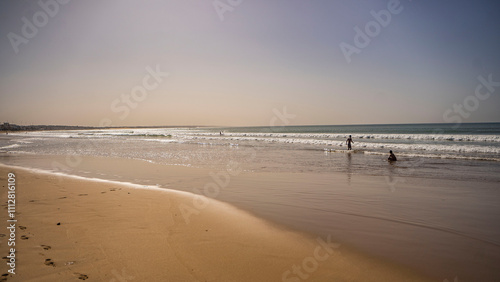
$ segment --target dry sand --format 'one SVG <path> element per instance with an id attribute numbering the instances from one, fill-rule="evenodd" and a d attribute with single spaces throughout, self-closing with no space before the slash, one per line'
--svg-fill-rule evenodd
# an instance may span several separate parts
<path id="1" fill-rule="evenodd" d="M 10 249 L 7 245 L 9 234 L 7 219 L 7 176 L 10 171 L 16 174 L 16 266 L 14 275 L 0 276 L 1 281 L 43 281 L 77 281 L 85 279 L 91 281 L 309 281 L 430 281 L 409 270 L 365 255 L 335 243 L 334 238 L 321 238 L 292 231 L 270 223 L 222 202 L 187 193 L 163 189 L 151 189 L 117 183 L 86 180 L 73 177 L 56 177 L 52 175 L 23 169 L 0 166 L 0 177 L 2 208 L 0 218 L 3 226 L 0 237 L 0 251 L 4 258 Z M 2 263 L 0 275 L 6 273 L 9 268 L 6 263 Z M 190 219 L 186 221 L 186 214 L 191 212 Z M 180 176 L 190 180 L 190 174 Z"/>

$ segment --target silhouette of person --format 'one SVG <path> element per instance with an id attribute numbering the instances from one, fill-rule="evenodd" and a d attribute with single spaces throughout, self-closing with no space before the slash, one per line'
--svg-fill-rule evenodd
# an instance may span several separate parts
<path id="1" fill-rule="evenodd" d="M 388 159 L 388 161 L 392 162 L 393 161 L 397 161 L 397 159 L 395 155 L 393 153 L 391 149 L 390 151 L 390 155 Z"/>
<path id="2" fill-rule="evenodd" d="M 347 146 L 348 144 L 348 150 L 352 150 L 351 143 L 354 143 L 351 137 L 351 135 L 349 135 L 349 137 L 346 141 Z"/>

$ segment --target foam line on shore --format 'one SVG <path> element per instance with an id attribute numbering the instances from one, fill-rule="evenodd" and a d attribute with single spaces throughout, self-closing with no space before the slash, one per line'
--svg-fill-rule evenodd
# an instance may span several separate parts
<path id="1" fill-rule="evenodd" d="M 166 188 L 162 188 L 157 186 L 151 185 L 143 185 L 129 182 L 103 179 L 99 178 L 91 177 L 87 177 L 69 174 L 60 172 L 56 172 L 42 169 L 25 167 L 10 165 L 6 165 L 0 162 L 0 167 L 11 169 L 15 169 L 24 170 L 35 173 L 52 175 L 53 176 L 65 177 L 74 179 L 79 180 L 90 181 L 102 183 L 106 183 L 126 186 L 130 188 L 144 190 L 151 190 L 170 193 L 176 193 L 181 195 L 192 196 L 205 196 L 183 191 Z"/>

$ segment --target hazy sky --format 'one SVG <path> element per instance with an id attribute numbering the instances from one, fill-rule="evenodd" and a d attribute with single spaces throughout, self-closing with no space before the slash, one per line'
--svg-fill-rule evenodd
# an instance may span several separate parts
<path id="1" fill-rule="evenodd" d="M 307 124 L 348 124 L 454 122 L 458 118 L 465 122 L 500 121 L 500 70 L 500 1 L 441 0 L 402 1 L 290 0 L 163 0 L 156 1 L 94 0 L 58 0 L 41 0 L 47 7 L 41 7 L 38 1 L 1 0 L 0 8 L 0 121 L 21 124 L 59 124 L 96 126 L 103 122 L 113 125 L 264 125 L 283 125 L 282 117 L 284 108 L 289 117 L 283 120 L 290 125 Z M 349 46 L 350 54 L 347 60 L 341 46 Z M 481 87 L 480 76 L 491 83 Z"/>

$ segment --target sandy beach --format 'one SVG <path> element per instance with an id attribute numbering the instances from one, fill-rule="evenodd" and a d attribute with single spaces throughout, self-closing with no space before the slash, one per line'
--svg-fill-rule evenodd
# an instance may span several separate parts
<path id="1" fill-rule="evenodd" d="M 367 281 L 500 282 L 500 59 L 499 55 L 500 1 L 337 1 L 255 1 L 233 0 L 193 1 L 134 1 L 4 0 L 0 2 L 0 24 L 4 40 L 0 40 L 0 259 L 0 282 L 23 281 L 258 281 L 306 282 L 315 281 Z"/>
<path id="2" fill-rule="evenodd" d="M 334 238 L 328 237 L 322 238 L 296 232 L 272 224 L 227 204 L 189 193 L 109 182 L 85 180 L 73 177 L 58 176 L 16 168 L 0 166 L 3 210 L 1 219 L 7 225 L 6 190 L 9 172 L 15 174 L 16 184 L 16 217 L 15 274 L 8 274 L 9 265 L 2 263 L 2 281 L 76 281 L 80 280 L 101 281 L 304 281 L 416 281 L 429 281 L 409 270 L 368 256 L 336 243 Z M 2 255 L 8 253 L 7 239 L 9 234 L 4 230 L 1 240 Z"/>

